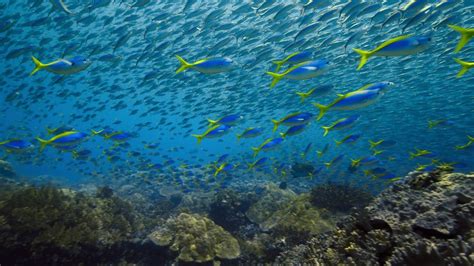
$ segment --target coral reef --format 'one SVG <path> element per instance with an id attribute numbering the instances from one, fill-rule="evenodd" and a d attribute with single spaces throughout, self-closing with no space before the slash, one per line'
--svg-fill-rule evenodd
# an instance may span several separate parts
<path id="1" fill-rule="evenodd" d="M 338 223 L 338 228 L 332 232 L 321 235 L 310 240 L 307 244 L 298 246 L 282 254 L 276 261 L 280 263 L 288 264 L 305 263 L 311 264 L 346 265 L 474 265 L 474 233 L 473 229 L 474 213 L 474 194 L 472 190 L 474 186 L 474 175 L 467 175 L 438 170 L 430 173 L 413 172 L 376 197 L 370 205 L 347 217 Z"/>
<path id="2" fill-rule="evenodd" d="M 294 178 L 302 177 L 306 177 L 310 175 L 315 172 L 315 168 L 314 166 L 310 164 L 300 163 L 296 163 L 292 165 L 291 169 L 291 173 Z"/>
<path id="3" fill-rule="evenodd" d="M 8 198 L 0 202 L 0 261 L 7 263 L 25 263 L 32 262 L 48 264 L 53 263 L 87 262 L 92 257 L 97 258 L 97 254 L 103 254 L 105 259 L 105 255 L 113 247 L 133 239 L 133 233 L 143 228 L 143 223 L 130 204 L 112 195 L 107 199 L 92 197 L 64 189 L 57 189 L 53 187 L 28 187 L 18 189 L 10 194 Z M 13 257 L 9 254 L 19 254 Z"/>
<path id="4" fill-rule="evenodd" d="M 361 207 L 365 206 L 370 202 L 373 197 L 370 193 L 365 190 L 356 187 L 349 184 L 343 183 L 324 183 L 314 187 L 311 192 L 311 201 L 313 205 L 319 208 L 323 208 L 328 210 L 334 212 L 348 213 L 354 207 Z"/>
<path id="5" fill-rule="evenodd" d="M 213 260 L 217 257 L 221 259 L 234 259 L 240 256 L 240 248 L 237 240 L 229 233 L 209 219 L 200 215 L 194 214 L 181 213 L 177 216 L 168 219 L 164 225 L 149 235 L 149 237 L 157 246 L 169 246 L 170 250 L 174 251 L 179 253 L 178 259 L 187 262 L 205 262 Z"/>

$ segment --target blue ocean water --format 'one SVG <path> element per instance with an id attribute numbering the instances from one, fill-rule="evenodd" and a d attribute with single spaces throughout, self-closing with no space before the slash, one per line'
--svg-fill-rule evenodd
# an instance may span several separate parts
<path id="1" fill-rule="evenodd" d="M 35 147 L 14 152 L 2 146 L 6 159 L 12 163 L 20 174 L 32 177 L 46 175 L 45 181 L 53 180 L 76 185 L 91 182 L 108 183 L 108 178 L 119 173 L 125 175 L 142 171 L 167 173 L 190 169 L 204 169 L 206 174 L 192 177 L 208 181 L 220 165 L 225 169 L 216 176 L 225 180 L 227 175 L 246 175 L 250 181 L 256 172 L 274 180 L 295 180 L 284 174 L 296 163 L 304 163 L 318 169 L 306 180 L 334 179 L 368 183 L 376 182 L 366 170 L 383 167 L 392 177 L 401 177 L 413 169 L 448 163 L 461 172 L 473 171 L 473 150 L 467 135 L 474 136 L 474 72 L 468 72 L 461 78 L 456 77 L 461 67 L 452 58 L 474 61 L 474 42 L 467 43 L 458 54 L 453 51 L 462 36 L 447 24 L 473 29 L 473 1 L 167 1 L 9 1 L 1 0 L 0 41 L 2 45 L 1 108 L 0 141 L 18 139 L 31 142 Z M 317 116 L 319 111 L 312 103 L 329 104 L 338 97 L 369 84 L 383 81 L 394 83 L 378 101 L 363 108 L 345 111 L 330 111 L 320 120 L 313 119 L 299 135 L 286 137 L 277 148 L 253 156 L 253 148 L 289 129 L 283 124 L 273 133 L 272 119 L 279 119 L 296 112 L 308 112 Z M 270 88 L 272 79 L 266 72 L 275 70 L 274 62 L 301 51 L 309 51 L 311 60 L 324 59 L 330 62 L 329 68 L 319 76 L 304 80 L 282 79 L 274 88 Z M 386 41 L 406 34 L 431 37 L 430 46 L 425 50 L 411 55 L 391 57 L 372 57 L 360 71 L 356 70 L 360 57 L 352 48 L 371 50 Z M 34 67 L 32 55 L 44 63 L 81 55 L 93 61 L 86 70 L 66 76 L 42 70 L 29 77 Z M 90 136 L 68 151 L 60 151 L 52 144 L 40 152 L 37 138 L 50 139 L 46 128 L 56 128 L 66 126 Z M 233 61 L 231 70 L 216 74 L 204 74 L 192 69 L 175 74 L 180 65 L 175 54 L 192 63 L 205 58 L 228 57 Z M 192 134 L 202 134 L 208 127 L 207 119 L 217 119 L 234 114 L 244 117 L 222 137 L 203 140 L 199 145 Z M 396 144 L 380 150 L 375 164 L 358 166 L 355 170 L 348 170 L 351 160 L 373 155 L 368 141 L 386 140 Z M 349 129 L 330 132 L 325 138 L 321 127 L 354 114 L 360 114 L 359 120 Z M 311 96 L 302 103 L 297 93 L 327 85 L 334 87 L 328 94 Z M 258 137 L 238 140 L 236 136 L 249 127 L 263 127 L 263 134 Z M 352 134 L 361 134 L 356 143 L 336 145 L 335 141 Z M 429 155 L 410 159 L 409 153 L 417 149 L 429 151 Z M 247 165 L 263 157 L 269 158 L 261 167 L 248 169 Z M 132 136 L 124 141 L 114 141 L 109 137 L 125 132 Z M 89 150 L 91 154 L 82 159 L 73 156 L 73 151 Z M 93 135 L 91 130 L 110 130 L 108 137 Z M 328 167 L 324 164 L 343 154 L 341 162 Z M 329 149 L 321 158 L 317 155 L 328 143 Z M 428 120 L 441 122 L 430 130 Z M 310 143 L 312 148 L 304 156 L 300 155 Z M 229 154 L 223 162 L 215 163 L 224 154 Z M 284 64 L 280 73 L 289 68 Z"/>

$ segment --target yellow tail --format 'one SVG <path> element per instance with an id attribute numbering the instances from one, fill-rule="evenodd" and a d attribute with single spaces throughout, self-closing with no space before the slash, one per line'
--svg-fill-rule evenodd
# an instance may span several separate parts
<path id="1" fill-rule="evenodd" d="M 217 124 L 219 122 L 216 120 L 207 119 L 207 120 L 209 123 L 209 127 L 211 127 Z"/>
<path id="2" fill-rule="evenodd" d="M 322 127 L 324 130 L 324 132 L 323 136 L 326 136 L 329 132 L 331 128 L 332 127 L 323 126 Z"/>
<path id="3" fill-rule="evenodd" d="M 200 144 L 204 137 L 204 135 L 195 135 L 193 134 L 192 136 L 197 138 L 198 144 Z"/>
<path id="4" fill-rule="evenodd" d="M 360 164 L 360 159 L 354 160 L 355 159 L 351 159 L 351 166 L 354 167 L 358 167 Z"/>
<path id="5" fill-rule="evenodd" d="M 278 128 L 280 123 L 280 121 L 272 119 L 273 120 L 271 120 L 274 125 L 273 130 L 274 133 Z"/>
<path id="6" fill-rule="evenodd" d="M 337 147 L 343 143 L 343 141 L 340 141 L 334 140 L 336 144 Z"/>
<path id="7" fill-rule="evenodd" d="M 307 98 L 311 95 L 310 94 L 303 92 L 297 92 L 295 93 L 301 97 L 301 103 L 303 103 L 306 99 Z"/>
<path id="8" fill-rule="evenodd" d="M 35 65 L 35 67 L 31 73 L 30 72 L 30 76 L 34 75 L 37 72 L 42 69 L 46 67 L 46 65 L 42 63 L 36 58 L 33 56 L 32 55 L 32 59 Z"/>
<path id="9" fill-rule="evenodd" d="M 313 103 L 314 106 L 317 107 L 320 111 L 319 116 L 318 114 L 317 120 L 320 120 L 329 109 L 329 107 L 327 106 L 322 105 L 317 103 Z"/>
<path id="10" fill-rule="evenodd" d="M 35 138 L 40 142 L 40 152 L 42 152 L 45 148 L 50 142 L 51 141 L 44 140 L 38 137 Z"/>
<path id="11" fill-rule="evenodd" d="M 370 57 L 371 57 L 372 53 L 372 52 L 359 49 L 357 49 L 353 48 L 353 50 L 361 56 L 360 62 L 358 66 L 357 70 L 360 70 L 367 62 Z"/>
<path id="12" fill-rule="evenodd" d="M 456 77 L 459 78 L 463 76 L 470 68 L 474 67 L 474 63 L 470 62 L 463 61 L 457 58 L 454 58 L 454 59 L 457 63 L 461 65 L 462 68 L 461 69 L 457 75 Z"/>
<path id="13" fill-rule="evenodd" d="M 281 66 L 286 62 L 284 61 L 273 61 L 273 64 L 277 65 L 277 67 L 275 71 L 276 72 L 278 72 L 281 68 Z"/>
<path id="14" fill-rule="evenodd" d="M 370 145 L 370 149 L 372 149 L 379 145 L 383 142 L 383 140 L 377 141 L 375 142 L 371 140 L 369 140 Z"/>
<path id="15" fill-rule="evenodd" d="M 260 151 L 260 148 L 257 147 L 256 149 L 256 147 L 252 147 L 253 152 L 254 150 L 254 155 L 252 156 L 256 157 Z"/>
<path id="16" fill-rule="evenodd" d="M 181 64 L 181 66 L 176 70 L 176 74 L 181 72 L 193 66 L 194 65 L 190 64 L 187 62 L 181 57 L 177 55 L 176 56 L 176 57 L 179 61 Z"/>
<path id="17" fill-rule="evenodd" d="M 322 157 L 323 153 L 322 151 L 317 151 L 318 157 L 318 158 Z"/>
<path id="18" fill-rule="evenodd" d="M 470 40 L 474 35 L 474 31 L 470 31 L 467 29 L 454 25 L 448 25 L 449 27 L 458 32 L 461 34 L 461 38 L 456 47 L 454 51 L 456 53 L 460 51 Z"/>
<path id="19" fill-rule="evenodd" d="M 103 130 L 94 131 L 96 130 L 91 130 L 92 136 L 94 136 L 102 133 L 104 130 L 102 129 Z"/>
<path id="20" fill-rule="evenodd" d="M 273 88 L 284 76 L 284 74 L 282 74 L 271 72 L 267 72 L 265 73 L 273 77 L 272 84 L 271 82 L 270 88 Z"/>

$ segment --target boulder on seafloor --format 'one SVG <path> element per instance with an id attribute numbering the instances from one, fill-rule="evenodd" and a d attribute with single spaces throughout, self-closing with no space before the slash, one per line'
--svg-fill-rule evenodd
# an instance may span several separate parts
<path id="1" fill-rule="evenodd" d="M 256 193 L 238 193 L 230 189 L 226 189 L 216 193 L 212 203 L 210 205 L 209 217 L 217 224 L 221 226 L 225 229 L 229 231 L 234 232 L 238 230 L 241 226 L 247 225 L 251 223 L 245 214 L 253 202 L 254 203 L 256 200 Z"/>
<path id="2" fill-rule="evenodd" d="M 278 240 L 282 240 L 288 245 L 292 245 L 299 244 L 307 240 L 313 235 L 334 229 L 335 221 L 332 215 L 328 212 L 314 207 L 311 203 L 309 194 L 305 194 L 297 195 L 290 190 L 284 190 L 280 189 L 274 185 L 268 185 L 262 195 L 259 201 L 251 206 L 247 214 L 252 221 L 258 224 L 260 228 L 264 231 L 270 232 L 274 239 Z"/>
<path id="3" fill-rule="evenodd" d="M 0 160 L 0 177 L 12 178 L 16 177 L 16 174 L 11 165 L 11 164 L 6 161 Z"/>
<path id="4" fill-rule="evenodd" d="M 261 224 L 267 220 L 274 212 L 284 207 L 291 200 L 296 198 L 297 194 L 290 190 L 286 189 L 285 190 L 278 188 L 275 184 L 269 183 L 265 187 L 263 192 L 259 200 L 250 207 L 246 214 L 249 219 L 253 222 L 257 224 Z"/>
<path id="5" fill-rule="evenodd" d="M 429 173 L 414 172 L 392 186 L 375 198 L 371 204 L 339 222 L 336 230 L 319 236 L 312 239 L 304 245 L 300 245 L 282 254 L 275 262 L 286 264 L 295 264 L 302 263 L 335 265 L 339 264 L 354 265 L 474 265 L 474 200 L 474 174 L 451 173 L 443 171 Z"/>
<path id="6" fill-rule="evenodd" d="M 164 225 L 149 235 L 149 239 L 159 246 L 169 246 L 169 249 L 178 253 L 178 259 L 187 262 L 205 262 L 213 260 L 217 257 L 221 259 L 234 259 L 240 257 L 240 249 L 238 241 L 229 233 L 209 219 L 200 215 L 194 214 L 181 213 L 178 216 L 168 219 Z"/>
<path id="7" fill-rule="evenodd" d="M 373 197 L 370 193 L 363 189 L 354 186 L 347 183 L 323 183 L 313 187 L 311 194 L 311 203 L 318 208 L 323 208 L 333 212 L 349 213 L 353 207 L 362 207 L 367 205 L 371 201 Z"/>

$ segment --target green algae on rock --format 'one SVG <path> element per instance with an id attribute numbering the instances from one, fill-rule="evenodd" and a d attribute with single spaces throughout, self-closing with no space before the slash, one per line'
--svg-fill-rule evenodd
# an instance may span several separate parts
<path id="1" fill-rule="evenodd" d="M 181 213 L 177 216 L 167 220 L 164 226 L 150 234 L 149 237 L 157 246 L 169 246 L 170 250 L 174 251 L 179 253 L 178 259 L 187 262 L 205 262 L 213 260 L 217 257 L 221 259 L 234 259 L 240 257 L 240 249 L 238 241 L 229 233 L 209 219 L 200 215 L 194 214 Z"/>

